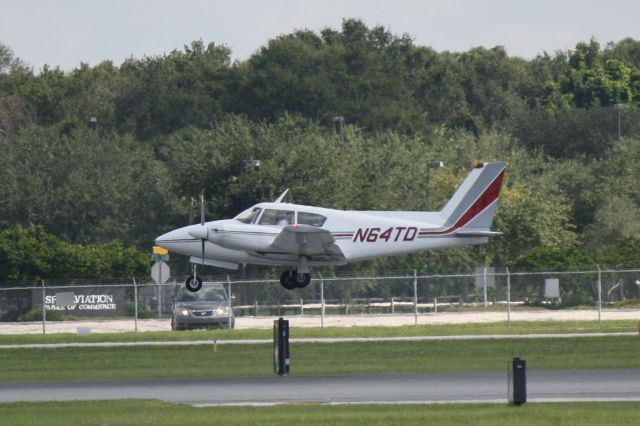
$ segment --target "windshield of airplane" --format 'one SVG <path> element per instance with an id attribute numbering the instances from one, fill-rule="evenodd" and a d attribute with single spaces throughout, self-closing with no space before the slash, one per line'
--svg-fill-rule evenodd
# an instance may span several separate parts
<path id="1" fill-rule="evenodd" d="M 239 214 L 235 219 L 243 223 L 249 224 L 254 223 L 256 219 L 259 215 L 261 210 L 259 207 L 256 207 L 251 210 L 247 210 Z"/>
<path id="2" fill-rule="evenodd" d="M 294 211 L 284 210 L 266 209 L 262 215 L 259 223 L 265 225 L 288 225 L 294 223 Z"/>
<path id="3" fill-rule="evenodd" d="M 197 292 L 192 292 L 183 290 L 179 297 L 178 301 L 182 302 L 203 301 L 218 302 L 222 302 L 226 301 L 224 290 L 220 288 L 208 288 L 203 285 L 203 288 Z"/>

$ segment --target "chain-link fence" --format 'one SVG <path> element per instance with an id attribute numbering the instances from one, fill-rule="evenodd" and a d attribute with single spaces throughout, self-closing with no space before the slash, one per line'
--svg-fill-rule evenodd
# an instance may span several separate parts
<path id="1" fill-rule="evenodd" d="M 323 319 L 325 315 L 395 314 L 415 315 L 416 321 L 419 315 L 456 311 L 499 311 L 505 313 L 505 320 L 509 321 L 511 311 L 534 308 L 545 309 L 593 309 L 599 319 L 603 309 L 640 308 L 640 269 L 563 271 L 549 272 L 525 272 L 495 271 L 491 268 L 478 268 L 475 273 L 430 275 L 413 271 L 385 276 L 329 276 L 315 275 L 307 288 L 291 291 L 280 287 L 278 280 L 237 276 L 202 277 L 204 281 L 220 283 L 227 290 L 235 316 L 317 315 Z M 98 320 L 131 319 L 136 320 L 150 318 L 167 319 L 172 317 L 177 291 L 182 285 L 183 278 L 160 285 L 148 282 L 140 283 L 134 279 L 103 282 L 96 281 L 68 282 L 51 280 L 34 283 L 0 285 L 0 322 L 42 322 L 44 332 L 46 322 L 60 320 Z"/>

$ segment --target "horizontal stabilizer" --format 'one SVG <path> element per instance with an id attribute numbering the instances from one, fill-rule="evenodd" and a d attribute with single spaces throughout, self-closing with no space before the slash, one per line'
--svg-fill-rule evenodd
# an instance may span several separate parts
<path id="1" fill-rule="evenodd" d="M 481 230 L 461 229 L 463 230 L 456 231 L 455 234 L 456 236 L 465 237 L 487 237 L 491 236 L 502 235 L 503 233 L 502 232 L 490 231 Z"/>

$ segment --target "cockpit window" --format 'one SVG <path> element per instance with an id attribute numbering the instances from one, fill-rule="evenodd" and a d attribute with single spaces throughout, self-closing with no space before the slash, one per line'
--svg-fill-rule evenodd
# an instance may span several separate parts
<path id="1" fill-rule="evenodd" d="M 298 212 L 298 224 L 304 224 L 313 226 L 317 227 L 321 227 L 327 219 L 326 217 L 318 214 L 305 212 Z"/>
<path id="2" fill-rule="evenodd" d="M 294 212 L 292 211 L 284 210 L 266 209 L 262 215 L 259 223 L 265 225 L 288 225 L 294 223 Z"/>
<path id="3" fill-rule="evenodd" d="M 257 207 L 251 210 L 247 210 L 239 214 L 235 219 L 243 223 L 249 224 L 254 223 L 258 216 L 259 216 L 261 209 Z"/>

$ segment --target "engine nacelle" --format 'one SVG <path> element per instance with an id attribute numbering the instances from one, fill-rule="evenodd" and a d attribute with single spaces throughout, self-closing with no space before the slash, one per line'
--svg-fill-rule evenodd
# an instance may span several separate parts
<path id="1" fill-rule="evenodd" d="M 207 240 L 222 247 L 230 249 L 252 252 L 258 252 L 269 251 L 272 243 L 279 233 L 277 230 L 273 230 L 267 227 L 259 225 L 236 224 L 225 224 L 221 225 L 213 225 L 208 230 Z"/>

